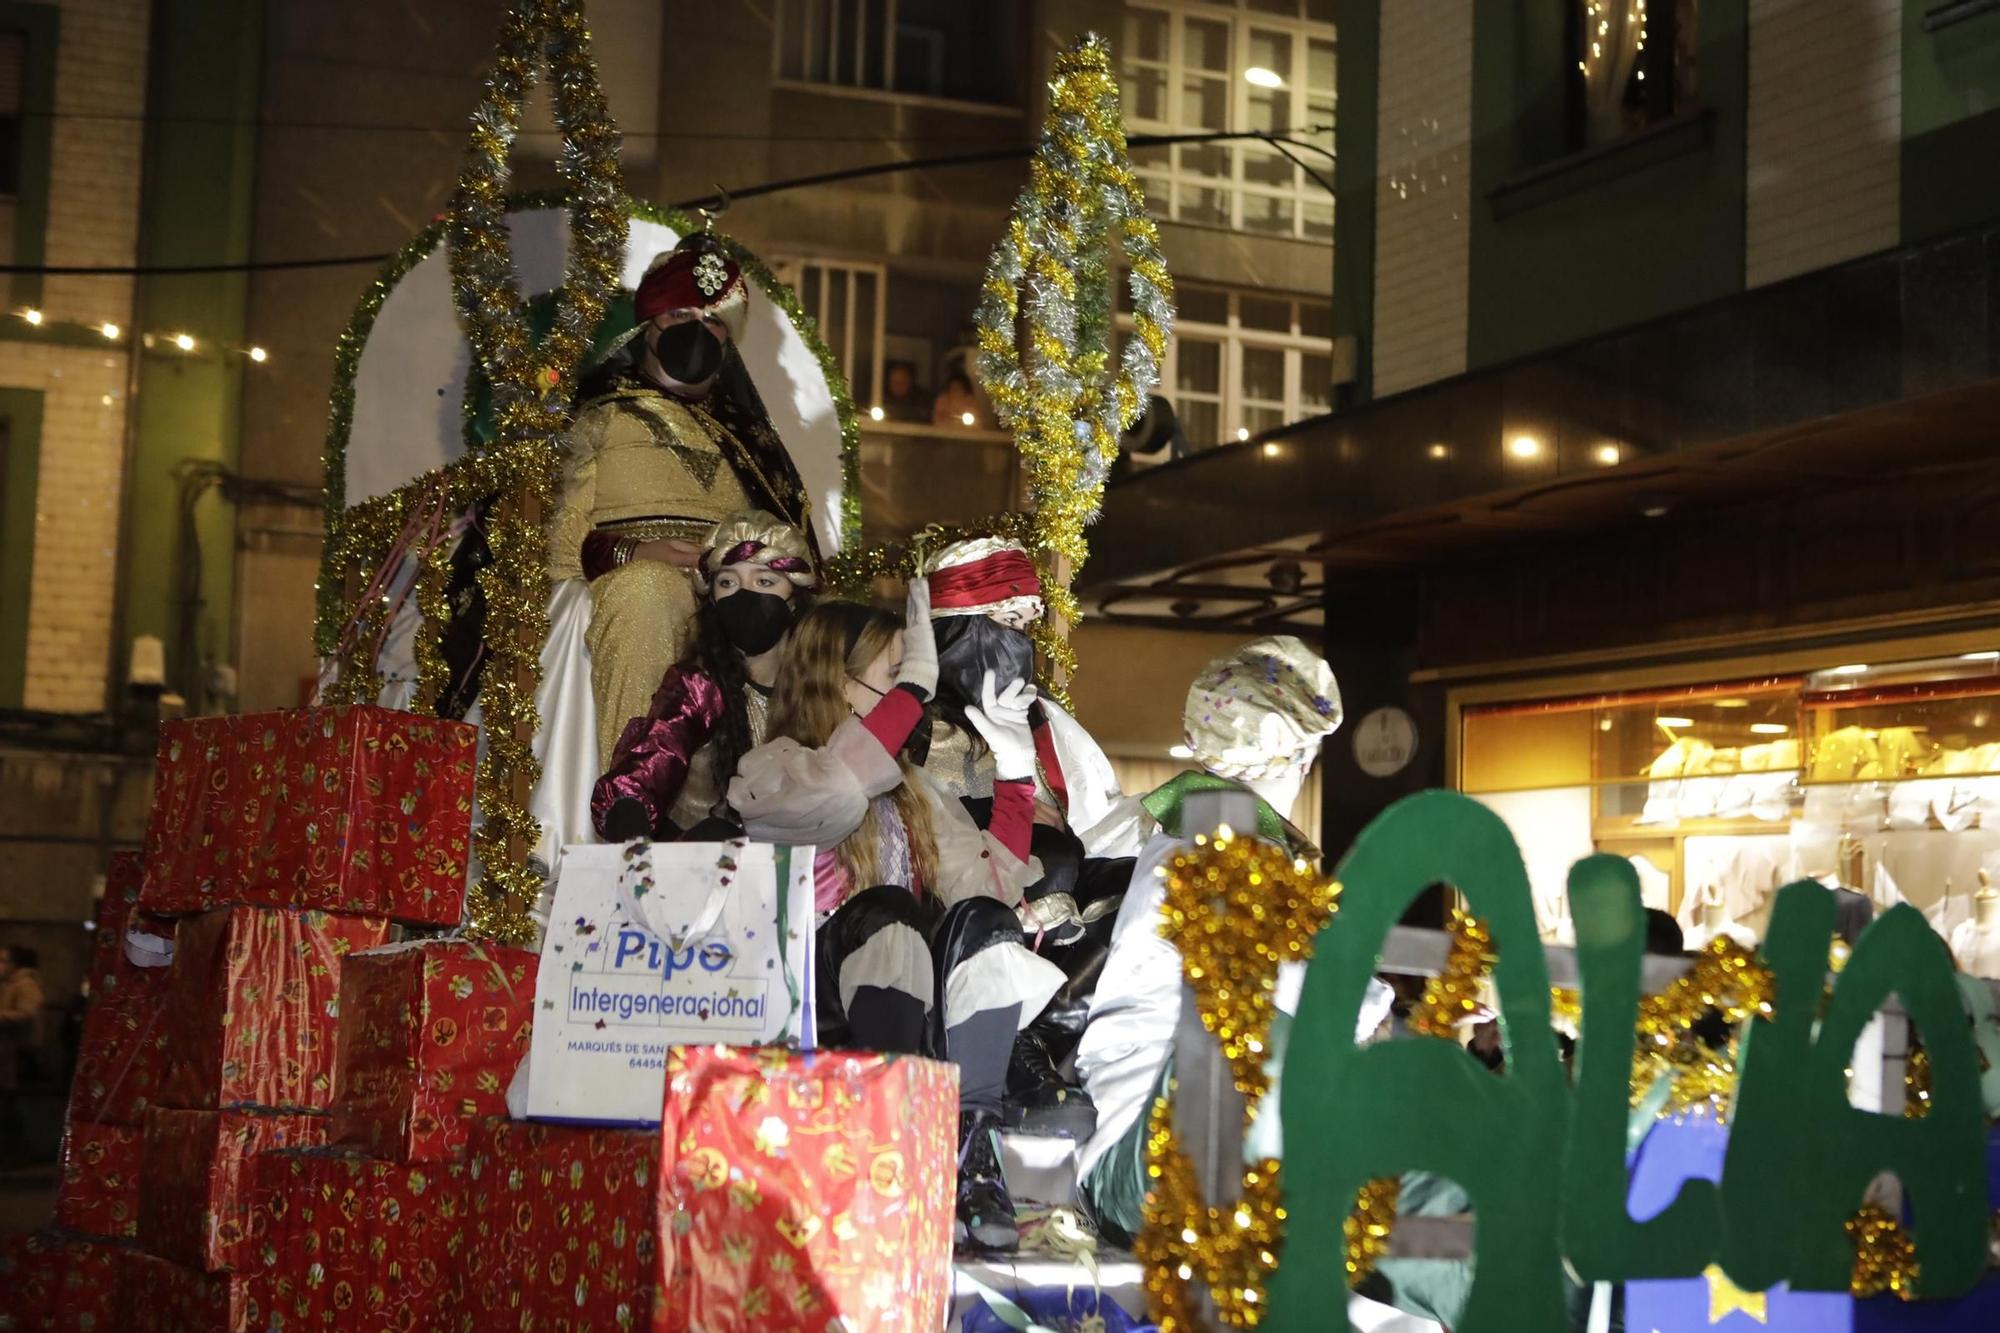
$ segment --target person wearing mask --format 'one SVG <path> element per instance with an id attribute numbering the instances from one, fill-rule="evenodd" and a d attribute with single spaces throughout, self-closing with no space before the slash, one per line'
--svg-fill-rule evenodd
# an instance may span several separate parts
<path id="1" fill-rule="evenodd" d="M 798 622 L 779 669 L 767 741 L 743 757 L 727 793 L 750 838 L 815 848 L 817 1037 L 823 1045 L 930 1054 L 960 1068 L 961 1145 L 955 1237 L 961 1245 L 1008 1251 L 1017 1245 L 1016 1219 L 1002 1173 L 997 1138 L 1010 1044 L 1065 980 L 1061 971 L 1026 948 L 1019 911 L 1024 887 L 1037 877 L 1029 858 L 1033 749 L 1027 718 L 1035 698 L 1031 684 L 987 677 L 967 719 L 999 756 L 992 817 L 983 828 L 904 753 L 938 678 L 924 581 L 911 584 L 908 618 L 848 602 L 821 602 Z"/>
<path id="2" fill-rule="evenodd" d="M 652 261 L 634 296 L 638 324 L 583 375 L 574 422 L 567 434 L 559 496 L 547 525 L 551 577 L 588 583 L 588 646 L 600 769 L 607 767 L 628 720 L 645 713 L 667 667 L 681 658 L 696 608 L 695 566 L 708 533 L 723 517 L 755 508 L 771 513 L 811 537 L 808 497 L 735 348 L 745 329 L 750 297 L 744 275 L 720 241 L 706 232 L 691 235 Z"/>
<path id="3" fill-rule="evenodd" d="M 28 1066 L 41 1049 L 45 996 L 38 970 L 38 955 L 34 949 L 16 944 L 0 950 L 0 1162 L 14 1166 L 28 1158 L 26 1117 L 23 1109 L 22 1090 L 28 1076 Z"/>
<path id="4" fill-rule="evenodd" d="M 1053 1005 L 1016 1041 L 1008 1079 L 1008 1122 L 1032 1133 L 1086 1139 L 1096 1121 L 1088 1097 L 1059 1071 L 1081 1028 L 1139 840 L 1126 836 L 1099 838 L 1093 834 L 1121 799 L 1114 769 L 1087 731 L 1054 701 L 1038 697 L 1029 714 L 1035 793 L 1032 851 L 1043 873 L 1028 889 L 1025 921 L 1039 951 L 1060 965 L 1070 980 Z M 989 672 L 1003 685 L 1034 681 L 1035 651 L 1029 632 L 1046 614 L 1041 582 L 1023 545 L 1005 538 L 985 537 L 954 542 L 925 561 L 940 664 L 935 726 L 924 764 L 927 773 L 983 822 L 992 808 L 997 756 L 967 717 Z"/>
<path id="5" fill-rule="evenodd" d="M 690 644 L 680 661 L 666 671 L 645 714 L 628 721 L 607 769 L 594 786 L 591 803 L 592 823 L 607 841 L 733 838 L 741 833 L 726 803 L 726 788 L 742 756 L 764 741 L 783 642 L 795 621 L 809 605 L 819 580 L 807 539 L 799 529 L 759 510 L 724 519 L 709 537 L 693 571 L 699 595 Z"/>

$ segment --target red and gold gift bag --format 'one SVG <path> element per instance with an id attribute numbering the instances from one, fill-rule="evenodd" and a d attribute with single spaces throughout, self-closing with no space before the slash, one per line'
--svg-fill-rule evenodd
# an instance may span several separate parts
<path id="1" fill-rule="evenodd" d="M 349 953 L 382 945 L 393 927 L 384 919 L 254 907 L 232 907 L 181 920 L 162 1011 L 167 1043 L 167 1070 L 159 1100 L 169 1106 L 206 1109 L 234 1106 L 321 1110 L 332 1104 L 341 960 Z"/>
<path id="2" fill-rule="evenodd" d="M 538 957 L 529 951 L 470 940 L 425 940 L 350 954 L 343 962 L 333 1113 L 335 1142 L 363 1148 L 379 1156 L 408 1161 L 443 1161 L 461 1155 L 473 1121 L 506 1113 L 506 1088 L 529 1045 Z"/>
<path id="3" fill-rule="evenodd" d="M 432 1330 L 449 1326 L 465 1298 L 466 1167 L 456 1163 L 394 1163 L 339 1147 L 266 1152 L 254 1162 L 254 1202 L 262 1238 L 251 1259 L 252 1299 L 260 1319 L 281 1328 Z"/>
<path id="4" fill-rule="evenodd" d="M 657 1131 L 565 1127 L 492 1119 L 474 1127 L 466 1160 L 471 1222 L 467 1242 L 467 1306 L 481 1315 L 476 1327 L 614 1330 L 645 1328 L 652 1308 L 655 1275 L 654 1222 L 659 1145 Z"/>
<path id="5" fill-rule="evenodd" d="M 957 1071 L 953 1065 L 911 1057 L 849 1052 L 701 1046 L 670 1049 L 662 1132 L 665 1165 L 659 1185 L 660 1275 L 654 1333 L 778 1333 L 782 1330 L 927 1333 L 943 1326 L 949 1308 L 957 1139 Z"/>
<path id="6" fill-rule="evenodd" d="M 137 1239 L 143 1135 L 137 1127 L 104 1125 L 72 1120 L 64 1133 L 62 1169 L 53 1218 L 58 1227 L 74 1232 L 123 1240 Z"/>
<path id="7" fill-rule="evenodd" d="M 164 1068 L 165 1026 L 160 1020 L 160 1004 L 169 968 L 138 966 L 127 959 L 124 944 L 128 927 L 170 939 L 175 934 L 172 920 L 138 915 L 136 905 L 143 867 L 137 853 L 113 856 L 98 909 L 88 982 L 90 1001 L 86 1011 L 72 1086 L 70 1113 L 71 1120 L 136 1126 L 157 1097 Z"/>
<path id="8" fill-rule="evenodd" d="M 148 838 L 144 905 L 153 912 L 184 913 L 243 903 L 382 915 L 410 923 L 455 926 L 462 917 L 469 850 L 477 730 L 461 723 L 369 706 L 338 706 L 259 714 L 197 718 L 162 725 Z"/>
<path id="9" fill-rule="evenodd" d="M 288 1147 L 324 1145 L 329 1123 L 325 1117 L 236 1110 L 214 1111 L 155 1109 L 148 1113 L 144 1142 L 145 1166 L 141 1178 L 140 1238 L 146 1249 L 181 1264 L 209 1272 L 248 1267 L 256 1247 L 263 1243 L 261 1217 L 254 1208 L 252 1161 L 262 1151 Z"/>
<path id="10" fill-rule="evenodd" d="M 187 1267 L 155 1255 L 129 1251 L 116 1254 L 114 1277 L 121 1314 L 120 1322 L 98 1325 L 125 1333 L 266 1333 L 268 1325 L 252 1317 L 249 1280 L 231 1273 L 209 1273 Z"/>

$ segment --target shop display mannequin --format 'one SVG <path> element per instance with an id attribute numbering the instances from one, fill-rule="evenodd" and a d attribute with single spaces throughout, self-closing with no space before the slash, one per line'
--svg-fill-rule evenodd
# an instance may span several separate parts
<path id="1" fill-rule="evenodd" d="M 1700 890 L 1696 926 L 1685 936 L 1685 946 L 1690 953 L 1703 949 L 1717 937 L 1726 936 L 1746 948 L 1754 947 L 1757 941 L 1754 932 L 1727 917 L 1724 899 L 1719 889 L 1710 884 Z"/>
<path id="2" fill-rule="evenodd" d="M 1959 971 L 1983 978 L 2000 978 L 2000 890 L 1996 890 L 1987 871 L 1979 871 L 1980 886 L 1973 898 L 1972 917 L 1954 928 L 1950 941 L 1951 950 Z"/>

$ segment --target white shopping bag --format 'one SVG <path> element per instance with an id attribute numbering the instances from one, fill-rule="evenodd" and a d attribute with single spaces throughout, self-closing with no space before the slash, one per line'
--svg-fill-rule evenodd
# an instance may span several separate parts
<path id="1" fill-rule="evenodd" d="M 599 1124 L 655 1124 L 661 1119 L 666 1049 L 674 1044 L 791 1045 L 809 1049 L 812 1043 L 813 849 L 730 842 L 570 846 L 564 852 L 539 966 L 528 1072 L 528 1118 Z"/>

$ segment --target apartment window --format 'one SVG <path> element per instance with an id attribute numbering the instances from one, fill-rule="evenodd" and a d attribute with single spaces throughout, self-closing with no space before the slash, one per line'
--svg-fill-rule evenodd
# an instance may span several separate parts
<path id="1" fill-rule="evenodd" d="M 1699 104 L 1697 49 L 1699 0 L 1570 0 L 1568 34 L 1572 72 L 1572 145 L 1580 149 L 1614 141 L 1694 110 Z"/>
<path id="2" fill-rule="evenodd" d="M 1198 451 L 1222 443 L 1245 440 L 1288 423 L 1331 410 L 1332 348 L 1330 303 L 1279 295 L 1186 285 L 1178 288 L 1175 328 L 1163 368 L 1161 393 L 1172 403 L 1190 449 Z M 1121 295 L 1120 329 L 1130 329 L 1129 298 Z"/>
<path id="3" fill-rule="evenodd" d="M 861 408 L 878 401 L 885 341 L 886 271 L 884 265 L 792 257 L 774 262 L 774 273 L 796 291 L 803 309 L 816 320 L 821 338 L 848 379 L 853 400 Z"/>
<path id="4" fill-rule="evenodd" d="M 975 5 L 958 0 L 776 0 L 774 24 L 776 75 L 782 81 L 1009 106 L 1019 102 L 1018 62 L 1021 7 L 1019 0 L 983 0 Z"/>
<path id="5" fill-rule="evenodd" d="M 1135 150 L 1134 157 L 1155 213 L 1169 219 L 1332 243 L 1334 197 L 1318 182 L 1332 179 L 1335 102 L 1335 39 L 1331 0 L 1184 0 L 1176 4 L 1127 4 L 1121 58 L 1124 112 L 1131 135 L 1258 131 L 1301 141 L 1287 148 L 1254 140 L 1184 144 Z"/>
<path id="6" fill-rule="evenodd" d="M 25 35 L 18 32 L 0 32 L 0 255 L 10 260 L 14 257 L 17 200 L 21 187 L 23 143 L 24 80 L 27 43 Z M 5 295 L 8 282 L 0 278 L 0 295 Z"/>

